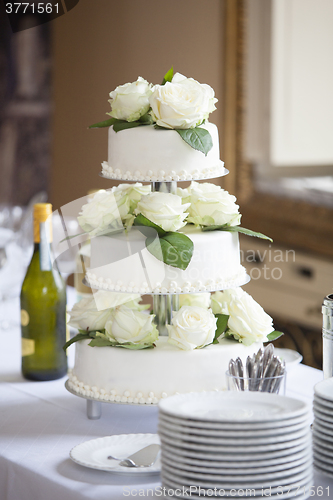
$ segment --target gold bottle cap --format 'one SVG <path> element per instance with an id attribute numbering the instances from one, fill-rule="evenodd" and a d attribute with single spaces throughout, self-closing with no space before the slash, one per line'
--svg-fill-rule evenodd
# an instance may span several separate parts
<path id="1" fill-rule="evenodd" d="M 34 242 L 39 244 L 40 240 L 40 223 L 48 221 L 47 222 L 49 226 L 50 242 L 52 241 L 52 204 L 48 203 L 39 203 L 34 205 L 33 217 L 34 225 Z"/>

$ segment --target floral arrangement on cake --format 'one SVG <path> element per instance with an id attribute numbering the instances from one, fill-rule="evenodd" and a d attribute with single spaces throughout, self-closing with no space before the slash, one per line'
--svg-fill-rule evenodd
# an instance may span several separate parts
<path id="1" fill-rule="evenodd" d="M 113 126 L 115 132 L 139 126 L 152 125 L 161 129 L 174 130 L 180 135 L 183 140 L 193 148 L 207 155 L 213 145 L 210 133 L 204 128 L 200 127 L 212 112 L 216 109 L 215 104 L 217 100 L 213 89 L 208 84 L 201 84 L 192 78 L 188 78 L 179 73 L 174 74 L 172 67 L 164 77 L 161 85 L 153 85 L 140 77 L 134 82 L 121 85 L 110 93 L 111 112 L 106 113 L 112 117 L 105 121 L 94 124 L 89 128 L 97 128 Z"/>
<path id="2" fill-rule="evenodd" d="M 88 233 L 90 237 L 115 233 L 124 229 L 129 230 L 134 225 L 146 235 L 146 246 L 150 253 L 159 260 L 171 266 L 185 270 L 190 262 L 193 254 L 193 241 L 180 230 L 188 224 L 193 224 L 205 231 L 217 230 L 242 233 L 271 241 L 269 237 L 240 226 L 241 215 L 235 197 L 219 186 L 211 183 L 200 183 L 193 181 L 188 189 L 177 188 L 177 194 L 158 192 L 151 192 L 150 185 L 144 186 L 140 183 L 130 184 L 122 184 L 109 190 L 99 190 L 88 203 L 82 206 L 78 221 L 83 230 Z"/>
<path id="3" fill-rule="evenodd" d="M 223 337 L 249 345 L 255 342 L 265 342 L 274 340 L 283 334 L 273 329 L 273 320 L 249 294 L 240 288 L 236 288 L 221 292 L 196 294 L 184 294 L 180 296 L 180 309 L 173 315 L 171 324 L 167 326 L 169 335 L 168 342 L 183 350 L 200 349 L 212 344 L 218 344 Z M 68 325 L 79 330 L 79 334 L 66 343 L 65 349 L 74 342 L 85 339 L 91 340 L 89 345 L 93 347 L 121 347 L 131 349 L 140 349 L 153 348 L 158 338 L 158 331 L 153 321 L 154 315 L 143 311 L 150 306 L 139 305 L 140 295 L 119 294 L 105 291 L 98 291 L 91 298 L 82 300 L 73 307 Z M 97 305 L 104 308 L 98 310 Z"/>

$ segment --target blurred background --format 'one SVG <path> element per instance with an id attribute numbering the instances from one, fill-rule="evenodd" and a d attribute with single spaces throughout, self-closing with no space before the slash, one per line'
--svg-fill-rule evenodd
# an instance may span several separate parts
<path id="1" fill-rule="evenodd" d="M 321 367 L 321 303 L 325 295 L 332 293 L 333 281 L 333 34 L 332 30 L 333 4 L 331 0 L 172 0 L 163 3 L 149 0 L 80 0 L 75 7 L 53 21 L 26 30 L 26 18 L 20 19 L 20 31 L 13 33 L 1 2 L 0 14 L 0 228 L 16 230 L 21 226 L 26 208 L 34 196 L 52 202 L 54 211 L 94 189 L 109 189 L 113 183 L 98 176 L 101 162 L 107 159 L 107 130 L 88 130 L 88 125 L 107 119 L 109 93 L 118 85 L 136 80 L 139 75 L 153 83 L 160 83 L 169 67 L 213 87 L 219 102 L 210 119 L 219 127 L 221 156 L 230 172 L 228 177 L 212 180 L 237 196 L 243 218 L 242 225 L 269 235 L 275 240 L 273 244 L 242 237 L 242 259 L 253 280 L 244 288 L 273 316 L 275 328 L 286 332 L 277 345 L 295 349 L 302 353 L 306 364 Z M 1 251 L 0 247 L 0 294 L 1 290 Z"/>

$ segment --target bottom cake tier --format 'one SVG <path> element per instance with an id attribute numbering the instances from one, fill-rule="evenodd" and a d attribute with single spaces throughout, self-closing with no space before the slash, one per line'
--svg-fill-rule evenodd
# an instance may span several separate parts
<path id="1" fill-rule="evenodd" d="M 218 390 L 227 390 L 226 375 L 229 361 L 238 357 L 245 363 L 247 356 L 257 352 L 263 345 L 258 342 L 249 346 L 226 339 L 222 339 L 219 344 L 210 345 L 202 349 L 187 351 L 181 350 L 169 343 L 167 337 L 159 337 L 154 349 L 134 350 L 112 347 L 89 347 L 89 340 L 82 340 L 76 343 L 75 364 L 68 383 L 70 389 L 85 397 L 89 397 L 103 401 L 128 403 L 155 404 L 162 398 L 179 393 Z"/>

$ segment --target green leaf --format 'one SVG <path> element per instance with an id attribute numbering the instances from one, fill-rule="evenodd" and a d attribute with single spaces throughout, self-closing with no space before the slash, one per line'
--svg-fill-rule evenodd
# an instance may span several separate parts
<path id="1" fill-rule="evenodd" d="M 279 331 L 274 330 L 274 331 L 267 335 L 267 340 L 269 341 L 273 341 L 277 339 L 283 335 L 284 335 L 284 333 Z"/>
<path id="2" fill-rule="evenodd" d="M 113 130 L 116 132 L 122 131 L 123 130 L 137 127 L 141 126 L 145 126 L 146 124 L 139 121 L 128 122 L 124 120 L 118 120 L 114 123 L 113 128 Z"/>
<path id="3" fill-rule="evenodd" d="M 162 82 L 162 85 L 165 85 L 166 82 L 171 82 L 174 74 L 173 70 L 173 66 L 172 66 L 165 75 Z"/>
<path id="4" fill-rule="evenodd" d="M 98 128 L 110 127 L 110 126 L 114 125 L 114 123 L 118 120 L 113 117 L 109 119 L 98 123 L 93 124 L 88 127 L 89 129 Z"/>
<path id="5" fill-rule="evenodd" d="M 124 344 L 118 344 L 117 347 L 122 347 L 127 349 L 136 350 L 146 349 L 150 349 L 155 347 L 155 344 L 143 344 L 126 343 Z"/>
<path id="6" fill-rule="evenodd" d="M 225 231 L 242 233 L 251 236 L 256 237 L 273 242 L 273 240 L 269 237 L 259 232 L 257 232 L 244 228 L 240 226 L 230 226 L 226 224 L 225 225 L 221 225 L 203 226 L 202 229 L 204 231 L 209 231 L 218 230 Z"/>
<path id="7" fill-rule="evenodd" d="M 64 346 L 63 345 L 63 349 L 65 352 L 67 348 L 74 343 L 78 341 L 91 338 L 90 332 L 85 332 L 81 330 L 80 333 L 75 336 L 66 342 Z"/>
<path id="8" fill-rule="evenodd" d="M 157 233 L 159 236 L 163 236 L 167 234 L 167 232 L 144 216 L 145 215 L 140 214 L 135 217 L 133 224 L 133 226 L 140 227 L 147 227 L 155 229 Z M 143 234 L 145 234 L 143 230 Z M 151 235 L 151 233 L 148 234 Z"/>
<path id="9" fill-rule="evenodd" d="M 214 314 L 217 319 L 216 329 L 214 339 L 212 343 L 213 344 L 217 344 L 218 342 L 218 338 L 226 331 L 229 317 L 229 315 L 221 314 Z"/>
<path id="10" fill-rule="evenodd" d="M 148 125 L 153 123 L 153 119 L 150 113 L 148 111 L 145 115 L 141 116 L 139 120 L 138 121 L 145 125 Z"/>
<path id="11" fill-rule="evenodd" d="M 204 153 L 206 157 L 208 153 L 211 149 L 213 145 L 212 139 L 210 133 L 206 129 L 197 127 L 190 129 L 175 129 L 176 131 L 186 143 L 190 145 L 194 149 L 199 151 Z"/>
<path id="12" fill-rule="evenodd" d="M 165 264 L 184 270 L 188 267 L 193 254 L 193 244 L 192 240 L 182 233 L 173 232 L 169 232 L 159 238 L 147 237 L 146 242 L 146 246 L 149 252 L 159 260 L 163 261 Z"/>
<path id="13" fill-rule="evenodd" d="M 92 339 L 90 343 L 88 345 L 92 347 L 98 347 L 113 346 L 117 346 L 117 342 L 113 342 L 108 339 L 104 337 L 97 337 L 93 339 Z"/>

